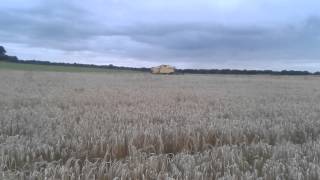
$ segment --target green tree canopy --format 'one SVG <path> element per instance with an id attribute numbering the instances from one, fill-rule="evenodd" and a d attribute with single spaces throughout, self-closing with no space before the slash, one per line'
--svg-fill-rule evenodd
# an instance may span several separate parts
<path id="1" fill-rule="evenodd" d="M 4 56 L 6 53 L 6 51 L 4 47 L 2 46 L 0 46 L 0 56 Z"/>

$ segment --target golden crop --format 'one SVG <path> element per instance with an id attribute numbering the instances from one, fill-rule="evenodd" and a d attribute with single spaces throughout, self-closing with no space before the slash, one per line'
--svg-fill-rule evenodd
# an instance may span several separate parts
<path id="1" fill-rule="evenodd" d="M 155 76 L 150 74 L 114 73 L 66 73 L 10 71 L 0 70 L 0 179 L 52 179 L 76 180 L 95 179 L 99 180 L 110 179 L 250 179 L 305 179 L 314 180 L 320 177 L 320 77 L 252 76 L 210 75 L 187 75 Z"/>

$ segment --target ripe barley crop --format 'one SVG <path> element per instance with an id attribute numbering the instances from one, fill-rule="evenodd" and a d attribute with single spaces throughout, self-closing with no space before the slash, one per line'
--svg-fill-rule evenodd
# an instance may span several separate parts
<path id="1" fill-rule="evenodd" d="M 76 180 L 95 179 L 99 180 L 110 179 L 278 179 L 318 179 L 320 175 L 320 88 L 319 77 L 252 76 L 192 75 L 160 76 L 145 74 L 136 74 L 116 73 L 110 74 L 84 73 L 23 72 L 0 70 L 0 179 L 55 179 Z"/>

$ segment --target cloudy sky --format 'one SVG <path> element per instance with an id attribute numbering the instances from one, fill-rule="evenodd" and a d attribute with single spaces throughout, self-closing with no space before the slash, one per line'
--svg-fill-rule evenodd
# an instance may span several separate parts
<path id="1" fill-rule="evenodd" d="M 316 71 L 320 69 L 320 0 L 173 0 L 53 0 L 1 0 L 0 7 L 0 45 L 4 45 L 10 55 L 16 55 L 22 59 L 29 59 L 46 60 L 60 62 L 72 62 L 95 64 L 110 64 L 139 67 L 143 66 L 147 67 L 162 64 L 171 64 L 181 68 L 225 68 L 248 69 L 270 69 L 277 70 L 288 69 Z"/>

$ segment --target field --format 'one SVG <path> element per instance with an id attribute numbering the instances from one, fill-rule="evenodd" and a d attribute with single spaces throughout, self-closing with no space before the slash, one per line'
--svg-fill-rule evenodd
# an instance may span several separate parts
<path id="1" fill-rule="evenodd" d="M 78 67 L 72 66 L 52 65 L 46 65 L 32 64 L 28 64 L 16 63 L 0 61 L 0 70 L 9 70 L 7 69 L 14 70 L 33 71 L 41 71 L 60 72 L 76 72 L 105 73 L 110 73 L 127 72 L 131 72 L 136 73 L 138 72 L 126 70 L 117 70 L 107 69 L 92 67 Z"/>
<path id="2" fill-rule="evenodd" d="M 296 180 L 300 179 L 315 180 L 320 178 L 320 77 L 310 76 L 247 76 L 217 75 L 155 75 L 140 73 L 85 73 L 16 71 L 0 69 L 0 179 L 53 179 L 76 180 L 95 179 L 99 180 L 110 179 L 192 179 L 264 179 L 268 180 L 279 179 Z"/>

